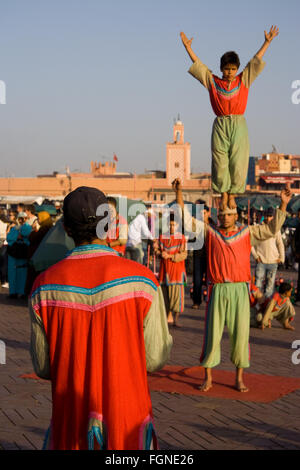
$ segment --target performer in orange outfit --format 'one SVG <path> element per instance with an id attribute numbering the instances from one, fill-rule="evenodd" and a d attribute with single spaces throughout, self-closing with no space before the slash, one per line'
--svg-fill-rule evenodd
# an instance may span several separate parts
<path id="1" fill-rule="evenodd" d="M 197 219 L 192 220 L 189 211 L 184 210 L 184 220 L 185 226 L 191 226 L 197 238 L 199 233 L 204 233 L 207 258 L 207 277 L 209 285 L 208 299 L 206 312 L 204 342 L 200 359 L 200 364 L 205 368 L 206 378 L 200 389 L 206 393 L 212 386 L 212 368 L 218 365 L 221 357 L 220 344 L 225 324 L 227 325 L 231 344 L 231 360 L 236 368 L 236 389 L 242 392 L 247 392 L 248 390 L 243 381 L 243 369 L 249 366 L 249 338 L 250 316 L 249 291 L 248 286 L 251 281 L 250 259 L 251 245 L 260 240 L 264 240 L 274 236 L 284 223 L 286 216 L 285 211 L 292 194 L 288 187 L 281 194 L 281 207 L 277 209 L 275 217 L 269 224 L 240 227 L 236 227 L 236 209 L 227 209 L 219 213 L 220 226 L 218 228 L 208 225 Z M 184 203 L 182 195 L 180 180 L 176 179 L 172 184 L 176 192 L 176 202 L 184 209 Z"/>
<path id="2" fill-rule="evenodd" d="M 170 234 L 162 234 L 159 238 L 159 252 L 161 256 L 159 275 L 159 282 L 161 283 L 165 298 L 166 306 L 166 310 L 168 313 L 168 323 L 178 327 L 182 326 L 178 321 L 179 316 L 184 310 L 184 286 L 186 282 L 186 277 L 185 260 L 187 256 L 186 243 L 185 237 L 176 230 L 177 226 L 171 213 L 169 221 Z"/>
<path id="3" fill-rule="evenodd" d="M 44 447 L 57 450 L 94 449 L 130 450 L 157 448 L 157 442 L 153 425 L 151 400 L 147 382 L 147 371 L 153 371 L 162 367 L 168 359 L 172 343 L 168 330 L 163 296 L 159 284 L 151 271 L 137 263 L 123 258 L 106 245 L 104 233 L 101 239 L 96 238 L 101 218 L 96 216 L 97 207 L 108 202 L 103 193 L 95 188 L 79 187 L 64 199 L 64 221 L 68 235 L 74 239 L 76 247 L 67 257 L 41 274 L 35 282 L 30 299 L 30 309 L 32 329 L 31 340 L 31 354 L 36 374 L 51 381 L 53 406 L 51 426 Z"/>
<path id="4" fill-rule="evenodd" d="M 290 298 L 292 294 L 292 285 L 287 282 L 283 282 L 279 287 L 279 291 L 274 293 L 270 300 L 268 298 L 264 306 L 265 310 L 260 326 L 263 330 L 267 324 L 271 328 L 271 320 L 274 318 L 280 322 L 284 329 L 295 330 L 291 323 L 294 319 L 295 315 L 295 310 L 291 302 Z"/>
<path id="5" fill-rule="evenodd" d="M 265 40 L 261 48 L 241 73 L 236 75 L 240 64 L 238 55 L 232 51 L 225 53 L 221 58 L 220 68 L 223 75 L 221 79 L 213 74 L 200 60 L 192 50 L 191 45 L 193 38 L 189 40 L 183 32 L 180 33 L 182 41 L 193 63 L 188 71 L 208 89 L 213 110 L 217 117 L 214 122 L 211 141 L 212 147 L 212 190 L 222 194 L 222 209 L 225 210 L 227 203 L 230 209 L 236 207 L 234 195 L 244 193 L 246 182 L 249 158 L 249 145 L 247 125 L 243 115 L 246 109 L 249 88 L 254 80 L 263 69 L 265 64 L 262 58 L 273 39 L 278 35 L 279 31 L 277 27 L 272 26 L 268 34 L 265 30 Z"/>

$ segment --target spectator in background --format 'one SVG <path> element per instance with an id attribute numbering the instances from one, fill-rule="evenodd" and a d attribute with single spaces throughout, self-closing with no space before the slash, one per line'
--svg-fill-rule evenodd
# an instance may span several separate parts
<path id="1" fill-rule="evenodd" d="M 186 240 L 183 234 L 178 232 L 178 225 L 174 219 L 174 214 L 171 213 L 169 219 L 169 233 L 160 235 L 159 239 L 157 252 L 161 257 L 159 276 L 159 280 L 164 294 L 166 309 L 168 316 L 167 320 L 169 325 L 173 325 L 177 327 L 181 327 L 181 325 L 178 321 L 179 316 L 184 310 L 184 286 L 186 282 L 186 277 L 185 260 L 187 256 Z"/>
<path id="2" fill-rule="evenodd" d="M 31 227 L 36 220 L 37 220 L 37 216 L 34 214 L 35 210 L 35 209 L 34 205 L 30 204 L 31 205 L 25 205 L 25 212 L 27 216 L 27 219 L 26 221 Z"/>
<path id="3" fill-rule="evenodd" d="M 119 215 L 117 211 L 116 200 L 112 197 L 106 197 L 110 208 L 111 214 L 111 222 L 108 231 L 107 239 L 106 239 L 108 246 L 112 248 L 118 252 L 121 256 L 125 256 L 126 244 L 127 240 L 128 226 L 127 221 L 123 217 Z"/>
<path id="4" fill-rule="evenodd" d="M 22 213 L 20 212 L 24 213 L 25 211 L 25 204 L 21 203 L 20 202 L 17 206 L 17 214 Z"/>
<path id="5" fill-rule="evenodd" d="M 56 215 L 56 219 L 57 219 L 62 215 L 61 204 L 59 201 L 55 201 L 54 205 L 57 213 Z"/>
<path id="6" fill-rule="evenodd" d="M 297 286 L 296 305 L 299 306 L 300 302 L 300 209 L 298 212 L 298 218 L 299 222 L 297 227 L 296 229 L 294 241 L 294 247 L 295 259 L 298 264 L 298 273 Z"/>
<path id="7" fill-rule="evenodd" d="M 128 233 L 128 237 L 126 246 L 125 257 L 128 259 L 139 262 L 140 264 L 144 264 L 143 263 L 144 254 L 142 244 L 142 239 L 148 239 L 153 240 L 153 236 L 148 227 L 148 221 L 147 216 L 148 210 L 144 213 L 140 214 L 135 217 L 133 221 L 129 224 Z"/>
<path id="8" fill-rule="evenodd" d="M 42 211 L 38 213 L 38 218 L 36 222 L 35 221 L 32 227 L 32 231 L 29 236 L 29 242 L 30 244 L 28 250 L 28 260 L 29 262 L 27 275 L 25 289 L 25 294 L 28 295 L 30 294 L 32 286 L 36 277 L 37 277 L 39 273 L 35 271 L 34 267 L 30 264 L 30 260 L 45 236 L 52 227 L 53 223 L 52 219 L 50 215 L 47 211 Z M 37 223 L 37 231 L 35 227 Z"/>
<path id="9" fill-rule="evenodd" d="M 202 302 L 202 292 L 204 281 L 204 277 L 206 277 L 206 255 L 205 244 L 201 249 L 197 250 L 193 250 L 193 296 L 192 294 L 193 302 L 192 309 L 198 309 Z M 209 224 L 210 210 L 203 200 L 197 200 L 196 204 L 203 204 L 203 214 L 202 219 L 204 223 Z"/>
<path id="10" fill-rule="evenodd" d="M 142 245 L 144 253 L 143 264 L 149 267 L 152 262 L 154 253 L 154 240 L 150 239 L 147 239 L 146 241 L 142 243 Z M 155 229 L 155 222 L 156 216 L 152 208 L 147 209 L 147 216 L 146 218 L 148 227 L 151 233 L 153 234 Z"/>
<path id="11" fill-rule="evenodd" d="M 278 263 L 284 263 L 285 259 L 285 252 L 281 234 L 279 230 L 275 236 L 263 241 L 257 241 L 254 246 L 252 246 L 251 252 L 257 263 L 255 273 L 255 284 L 265 296 L 266 298 L 270 298 L 272 296 L 274 289 L 276 273 L 278 268 Z M 264 224 L 269 224 L 274 217 L 274 209 L 268 209 L 264 217 Z M 264 290 L 264 280 L 266 285 Z"/>
<path id="12" fill-rule="evenodd" d="M 6 242 L 6 232 L 8 224 L 6 218 L 1 213 L 0 218 L 0 287 L 2 286 L 6 286 L 7 284 L 7 246 L 5 242 Z"/>
<path id="13" fill-rule="evenodd" d="M 12 222 L 8 227 L 7 235 L 8 251 L 8 271 L 9 293 L 9 298 L 25 298 L 25 288 L 27 273 L 27 257 L 29 242 L 28 238 L 31 231 L 31 226 L 26 221 L 27 217 L 25 212 L 19 212 L 17 216 L 17 220 Z"/>

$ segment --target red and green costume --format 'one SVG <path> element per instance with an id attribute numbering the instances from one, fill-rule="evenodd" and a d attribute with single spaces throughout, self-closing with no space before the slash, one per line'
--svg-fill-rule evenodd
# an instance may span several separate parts
<path id="1" fill-rule="evenodd" d="M 159 275 L 158 279 L 163 288 L 166 302 L 166 310 L 178 313 L 182 313 L 184 310 L 184 288 L 186 281 L 186 277 L 185 260 L 187 255 L 186 248 L 186 240 L 184 235 L 178 234 L 168 236 L 160 235 L 159 240 L 159 247 L 161 252 L 165 252 L 171 256 L 171 258 L 165 259 L 161 258 L 160 265 Z"/>
<path id="2" fill-rule="evenodd" d="M 162 292 L 153 273 L 143 266 L 120 257 L 114 250 L 102 245 L 84 245 L 76 248 L 64 259 L 40 275 L 35 282 L 30 299 L 30 308 L 32 328 L 31 353 L 35 370 L 38 375 L 51 380 L 52 388 L 52 420 L 45 447 L 58 450 L 92 449 L 96 448 L 113 450 L 150 448 L 157 445 L 153 424 L 151 400 L 147 380 L 147 372 L 161 368 L 167 360 L 172 342 L 168 329 Z"/>
<path id="3" fill-rule="evenodd" d="M 244 193 L 245 189 L 248 168 L 249 156 L 249 146 L 248 131 L 244 115 L 247 104 L 249 88 L 253 81 L 263 69 L 265 64 L 262 60 L 255 56 L 247 65 L 243 71 L 230 82 L 216 76 L 199 59 L 189 68 L 189 73 L 197 79 L 208 89 L 212 108 L 217 117 L 214 121 L 211 140 L 212 160 L 212 189 L 219 193 L 228 192 L 234 194 Z"/>

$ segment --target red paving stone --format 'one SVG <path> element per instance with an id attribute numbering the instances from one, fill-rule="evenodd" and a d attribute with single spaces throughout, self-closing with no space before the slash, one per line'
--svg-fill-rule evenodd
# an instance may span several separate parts
<path id="1" fill-rule="evenodd" d="M 151 392 L 156 429 L 161 449 L 188 450 L 274 449 L 300 449 L 300 389 L 269 403 L 250 402 L 239 399 L 225 399 L 221 397 L 176 394 L 156 391 Z M 6 300 L 7 290 L 0 292 L 0 339 L 6 343 L 6 365 L 0 364 L 0 449 L 25 450 L 41 449 L 46 431 L 49 425 L 51 414 L 51 383 L 19 377 L 33 372 L 29 351 L 30 331 L 29 316 L 25 302 L 12 301 Z M 300 308 L 296 308 L 295 332 L 285 331 L 274 322 L 272 329 L 263 331 L 256 329 L 250 330 L 251 362 L 249 373 L 296 378 L 300 378 L 300 365 L 294 365 L 291 360 L 293 351 L 291 345 L 294 340 L 300 339 Z M 191 302 L 187 294 L 185 311 L 182 317 L 183 328 L 179 329 L 171 328 L 174 344 L 168 365 L 180 365 L 187 368 L 198 366 L 204 329 L 204 306 L 196 311 L 190 308 Z M 222 361 L 217 370 L 235 371 L 229 359 L 230 348 L 228 335 L 225 329 L 222 342 Z M 280 273 L 287 278 L 295 277 L 294 271 Z"/>
<path id="2" fill-rule="evenodd" d="M 204 394 L 208 397 L 226 398 L 226 399 L 267 403 L 274 401 L 299 389 L 300 389 L 300 378 L 295 378 L 278 376 L 263 374 L 255 374 L 247 372 L 243 375 L 249 389 L 248 393 L 241 393 L 235 389 L 235 371 L 223 371 L 218 369 L 213 372 L 214 383 L 213 387 Z M 199 389 L 200 384 L 204 381 L 205 375 L 204 368 L 197 366 L 189 368 L 179 366 L 167 365 L 160 371 L 150 374 L 148 379 L 150 390 L 187 395 L 194 395 L 203 396 L 203 392 Z"/>

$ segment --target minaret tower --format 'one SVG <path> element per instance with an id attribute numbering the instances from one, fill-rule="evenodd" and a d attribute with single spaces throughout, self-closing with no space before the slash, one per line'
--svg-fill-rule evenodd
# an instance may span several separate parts
<path id="1" fill-rule="evenodd" d="M 190 144 L 184 141 L 184 126 L 180 119 L 179 114 L 177 120 L 174 120 L 173 133 L 173 143 L 167 143 L 166 158 L 166 176 L 168 184 L 171 184 L 175 178 L 179 178 L 183 184 L 186 180 L 190 179 Z"/>

